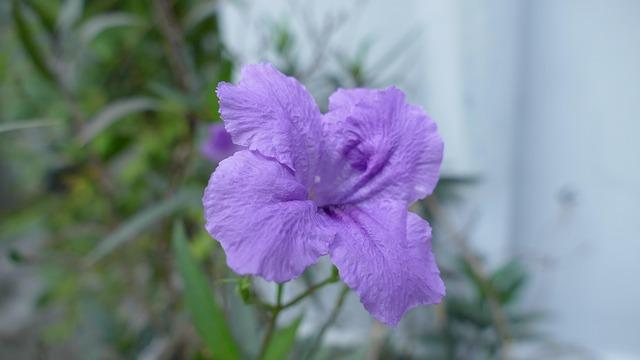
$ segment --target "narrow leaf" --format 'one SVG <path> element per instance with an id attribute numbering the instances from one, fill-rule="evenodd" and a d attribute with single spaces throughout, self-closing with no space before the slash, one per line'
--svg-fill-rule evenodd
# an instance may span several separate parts
<path id="1" fill-rule="evenodd" d="M 61 8 L 58 16 L 57 23 L 58 27 L 65 30 L 70 29 L 81 16 L 84 8 L 84 0 L 65 0 Z"/>
<path id="2" fill-rule="evenodd" d="M 150 81 L 148 87 L 149 91 L 151 91 L 156 97 L 161 98 L 167 103 L 176 103 L 180 106 L 186 109 L 197 109 L 200 105 L 198 99 L 191 96 L 189 96 L 182 91 L 162 83 L 158 82 Z"/>
<path id="3" fill-rule="evenodd" d="M 195 192 L 184 190 L 171 197 L 149 207 L 141 211 L 126 221 L 112 233 L 101 241 L 97 247 L 89 254 L 88 259 L 89 264 L 95 263 L 125 243 L 131 240 L 153 225 L 189 204 L 199 201 L 198 197 Z"/>
<path id="4" fill-rule="evenodd" d="M 458 297 L 451 297 L 446 302 L 447 317 L 453 321 L 458 321 L 472 324 L 480 328 L 485 328 L 491 326 L 492 320 L 490 312 L 486 305 L 484 304 Z"/>
<path id="5" fill-rule="evenodd" d="M 137 97 L 135 98 L 128 98 L 123 100 L 119 100 L 108 105 L 99 112 L 94 118 L 89 121 L 89 124 L 82 129 L 78 137 L 81 145 L 85 145 L 89 142 L 103 130 L 125 116 L 135 113 L 145 111 L 156 109 L 159 103 L 154 99 L 142 97 Z"/>
<path id="6" fill-rule="evenodd" d="M 281 360 L 285 359 L 294 346 L 297 332 L 303 317 L 299 317 L 289 325 L 277 331 L 276 332 L 271 340 L 265 353 L 264 360 Z"/>
<path id="7" fill-rule="evenodd" d="M 12 15 L 18 36 L 22 45 L 28 56 L 38 72 L 45 78 L 50 81 L 54 81 L 55 77 L 45 59 L 45 57 L 39 45 L 35 40 L 35 36 L 24 15 L 20 2 L 16 0 L 13 0 L 12 5 Z"/>
<path id="8" fill-rule="evenodd" d="M 216 303 L 209 285 L 204 274 L 199 267 L 189 250 L 183 225 L 177 221 L 173 229 L 173 244 L 177 265 L 183 281 L 185 301 L 195 327 L 215 359 L 239 359 L 239 352 L 223 313 Z"/>
<path id="9" fill-rule="evenodd" d="M 107 14 L 103 14 L 95 16 L 84 22 L 79 31 L 82 41 L 86 44 L 90 42 L 94 39 L 101 33 L 106 30 L 117 27 L 132 26 L 142 26 L 143 24 L 142 20 L 133 15 L 124 13 L 111 13 Z"/>
<path id="10" fill-rule="evenodd" d="M 31 8 L 37 15 L 40 19 L 45 29 L 50 33 L 55 32 L 55 26 L 57 9 L 57 5 L 54 1 L 44 0 L 29 0 L 28 3 Z"/>
<path id="11" fill-rule="evenodd" d="M 31 120 L 25 120 L 9 122 L 0 124 L 0 133 L 20 130 L 41 127 L 53 126 L 61 124 L 61 120 L 49 119 L 33 119 Z"/>
<path id="12" fill-rule="evenodd" d="M 527 278 L 527 274 L 523 264 L 516 260 L 512 260 L 501 267 L 494 272 L 491 277 L 491 283 L 498 293 L 501 303 L 507 304 L 517 297 L 526 284 Z"/>
<path id="13" fill-rule="evenodd" d="M 190 9 L 185 18 L 184 22 L 186 32 L 190 31 L 196 27 L 204 20 L 211 16 L 215 16 L 215 15 L 218 10 L 219 6 L 218 1 L 206 1 L 197 4 Z"/>

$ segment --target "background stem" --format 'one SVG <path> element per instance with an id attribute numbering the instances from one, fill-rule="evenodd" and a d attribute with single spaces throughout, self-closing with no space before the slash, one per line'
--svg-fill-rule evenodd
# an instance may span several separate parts
<path id="1" fill-rule="evenodd" d="M 258 359 L 263 359 L 265 355 L 274 332 L 276 325 L 277 319 L 282 309 L 282 297 L 283 293 L 284 283 L 277 285 L 276 304 L 271 310 L 271 313 L 263 341 L 260 350 L 259 354 Z"/>
<path id="2" fill-rule="evenodd" d="M 349 294 L 349 288 L 344 284 L 338 296 L 335 304 L 329 316 L 325 322 L 320 329 L 313 342 L 306 353 L 304 357 L 306 359 L 311 359 L 322 342 L 324 336 L 327 330 L 331 327 L 338 317 L 348 294 Z"/>

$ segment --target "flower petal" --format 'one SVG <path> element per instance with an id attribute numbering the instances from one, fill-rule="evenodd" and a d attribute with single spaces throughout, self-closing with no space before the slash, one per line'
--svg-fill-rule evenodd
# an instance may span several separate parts
<path id="1" fill-rule="evenodd" d="M 315 176 L 317 160 L 319 155 L 322 116 L 314 100 L 304 87 L 294 78 L 285 76 L 271 65 L 266 64 L 248 65 L 243 68 L 240 82 L 236 85 L 221 82 L 216 90 L 220 101 L 220 112 L 225 124 L 235 143 L 248 147 L 276 160 L 294 170 L 297 178 L 305 185 L 309 185 Z"/>
<path id="2" fill-rule="evenodd" d="M 323 119 L 325 145 L 321 168 L 314 187 L 314 193 L 320 205 L 355 203 L 367 200 L 374 196 L 401 200 L 411 203 L 430 194 L 437 183 L 443 151 L 443 143 L 437 131 L 436 125 L 420 108 L 406 103 L 404 93 L 393 87 L 382 90 L 359 89 L 339 90 L 330 97 L 330 110 Z"/>
<path id="3" fill-rule="evenodd" d="M 232 142 L 230 134 L 227 132 L 222 124 L 217 123 L 209 126 L 207 137 L 201 146 L 201 153 L 210 160 L 217 163 L 223 160 L 242 148 L 241 146 L 237 145 Z"/>
<path id="4" fill-rule="evenodd" d="M 274 160 L 248 150 L 242 150 L 221 162 L 211 177 L 203 198 L 207 231 L 220 242 L 225 251 L 229 267 L 239 274 L 248 275 L 260 275 L 266 279 L 281 282 L 287 281 L 300 275 L 306 267 L 316 262 L 319 257 L 327 253 L 329 243 L 334 237 L 323 214 L 308 197 L 307 190 L 293 176 L 290 169 Z"/>
<path id="5" fill-rule="evenodd" d="M 358 293 L 365 308 L 377 319 L 386 324 L 395 326 L 407 310 L 418 305 L 439 303 L 446 291 L 431 249 L 431 230 L 427 222 L 397 203 L 377 201 L 373 203 L 332 207 L 329 213 L 339 228 L 335 241 L 330 245 L 330 257 L 339 270 L 340 276 L 347 285 Z"/>

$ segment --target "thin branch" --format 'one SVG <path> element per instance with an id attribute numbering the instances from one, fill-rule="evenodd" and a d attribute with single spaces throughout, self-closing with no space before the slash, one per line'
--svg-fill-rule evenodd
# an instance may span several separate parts
<path id="1" fill-rule="evenodd" d="M 500 340 L 500 351 L 502 360 L 508 358 L 509 348 L 512 338 L 507 316 L 503 310 L 496 292 L 487 275 L 483 269 L 481 262 L 475 255 L 471 249 L 464 235 L 462 234 L 449 222 L 434 196 L 432 196 L 424 200 L 428 209 L 435 217 L 437 222 L 443 225 L 462 251 L 462 255 L 470 266 L 472 271 L 480 281 L 487 298 L 492 319 Z"/>
<path id="2" fill-rule="evenodd" d="M 312 17 L 307 11 L 303 11 L 303 23 L 309 39 L 313 46 L 314 53 L 312 57 L 312 61 L 299 75 L 302 79 L 311 77 L 326 61 L 326 57 L 328 53 L 328 49 L 331 43 L 332 39 L 342 26 L 347 23 L 348 16 L 343 13 L 338 14 L 334 17 L 328 17 L 323 20 L 323 25 L 318 28 L 313 25 Z"/>
<path id="3" fill-rule="evenodd" d="M 296 297 L 292 300 L 282 306 L 283 310 L 294 305 L 301 301 L 305 298 L 324 286 L 331 283 L 336 282 L 336 279 L 334 275 L 331 276 L 320 282 L 310 287 L 304 292 Z"/>
<path id="4" fill-rule="evenodd" d="M 184 91 L 191 93 L 195 92 L 197 87 L 196 84 L 197 77 L 191 71 L 187 59 L 187 48 L 184 41 L 183 32 L 173 14 L 172 4 L 172 0 L 154 0 L 153 5 L 161 32 L 166 42 L 166 48 L 169 61 L 175 80 Z"/>
<path id="5" fill-rule="evenodd" d="M 197 81 L 198 77 L 193 71 L 188 53 L 188 49 L 184 40 L 184 33 L 180 27 L 174 15 L 172 5 L 172 0 L 153 0 L 153 5 L 160 30 L 166 44 L 166 50 L 174 80 L 177 85 L 181 90 L 190 95 L 197 95 L 198 87 Z M 169 193 L 173 193 L 187 175 L 191 158 L 194 154 L 193 145 L 197 122 L 197 114 L 190 110 L 186 114 L 188 125 L 188 131 L 185 137 L 185 141 L 177 149 L 174 153 L 173 165 L 171 167 L 171 176 L 169 180 Z"/>
<path id="6" fill-rule="evenodd" d="M 381 358 L 380 355 L 382 351 L 387 338 L 387 335 L 389 331 L 388 328 L 377 321 L 374 321 L 371 330 L 370 335 L 371 341 L 371 345 L 367 354 L 366 357 L 367 360 L 377 360 Z"/>
<path id="7" fill-rule="evenodd" d="M 278 316 L 283 309 L 282 304 L 282 297 L 283 293 L 284 283 L 277 285 L 276 305 L 272 308 L 271 312 L 272 311 L 264 338 L 263 339 L 258 359 L 264 359 L 267 350 L 275 329 Z"/>
<path id="8" fill-rule="evenodd" d="M 349 288 L 344 285 L 338 296 L 335 304 L 329 316 L 323 325 L 306 353 L 305 358 L 308 359 L 312 358 L 323 339 L 326 332 L 334 323 L 338 317 L 348 294 L 349 294 Z"/>

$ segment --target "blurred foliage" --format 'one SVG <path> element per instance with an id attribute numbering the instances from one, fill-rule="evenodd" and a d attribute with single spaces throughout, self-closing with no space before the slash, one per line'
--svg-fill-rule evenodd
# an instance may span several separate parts
<path id="1" fill-rule="evenodd" d="M 194 336 L 188 336 L 190 325 L 181 312 L 183 302 L 201 312 L 214 309 L 213 297 L 206 289 L 194 290 L 193 281 L 227 276 L 222 253 L 203 230 L 199 198 L 213 165 L 201 159 L 197 151 L 201 130 L 206 123 L 218 119 L 216 98 L 211 90 L 220 81 L 230 81 L 235 65 L 219 36 L 217 3 L 190 1 L 145 1 L 17 0 L 1 4 L 2 27 L 1 127 L 2 179 L 1 225 L 3 246 L 14 263 L 39 268 L 45 284 L 37 302 L 42 314 L 52 314 L 37 331 L 47 347 L 77 338 L 85 328 L 99 329 L 93 354 L 98 358 L 135 357 L 154 351 L 183 357 L 206 356 L 216 353 L 204 350 Z M 207 267 L 207 277 L 199 276 L 183 250 L 175 261 L 171 243 L 171 222 L 177 216 L 184 218 L 192 241 L 188 244 L 176 240 L 178 250 L 186 248 Z M 196 329 L 220 334 L 225 332 L 197 313 Z M 218 341 L 208 333 L 201 334 L 206 345 Z M 184 282 L 175 281 L 175 265 L 183 272 Z"/>
<path id="2" fill-rule="evenodd" d="M 77 354 L 93 354 L 87 358 L 253 358 L 258 352 L 258 332 L 266 316 L 259 306 L 252 308 L 242 303 L 255 304 L 256 292 L 250 279 L 237 277 L 226 268 L 222 250 L 204 231 L 200 196 L 214 165 L 201 158 L 197 150 L 207 123 L 218 120 L 218 102 L 212 90 L 219 81 L 230 81 L 241 62 L 227 47 L 220 32 L 220 9 L 217 1 L 126 0 L 15 0 L 0 2 L 0 182 L 0 246 L 6 257 L 15 267 L 36 268 L 43 286 L 35 302 L 38 321 L 31 334 L 45 351 L 73 341 Z M 419 310 L 438 317 L 433 326 L 411 333 L 410 340 L 447 359 L 468 359 L 467 352 L 488 358 L 497 356 L 505 340 L 500 337 L 490 299 L 494 297 L 505 314 L 512 339 L 527 338 L 534 314 L 518 312 L 517 300 L 527 277 L 519 262 L 509 262 L 484 279 L 464 256 L 445 271 L 449 293 L 443 305 Z M 380 59 L 370 59 L 367 45 L 348 55 L 331 48 L 331 36 L 343 18 L 305 38 L 295 33 L 286 22 L 275 22 L 268 30 L 264 58 L 305 83 L 321 99 L 339 87 L 384 85 L 378 65 L 398 58 L 396 48 Z M 314 351 L 328 327 L 334 322 L 348 293 L 344 290 L 328 320 L 310 339 L 296 339 L 300 318 L 277 330 L 265 358 L 284 359 L 291 350 L 294 357 L 363 357 L 368 344 L 357 344 L 351 349 L 325 347 Z M 393 335 L 382 349 L 382 358 L 410 358 L 417 355 L 411 349 L 394 346 Z M 309 43 L 316 53 L 305 63 L 297 55 L 303 42 Z M 300 280 L 309 285 L 313 276 L 307 274 Z"/>
<path id="3" fill-rule="evenodd" d="M 534 327 L 541 314 L 522 309 L 517 302 L 526 282 L 526 274 L 521 263 L 515 260 L 510 261 L 491 273 L 488 280 L 483 279 L 466 259 L 460 258 L 459 265 L 460 274 L 449 276 L 448 286 L 449 292 L 443 303 L 443 322 L 437 331 L 429 331 L 420 335 L 422 340 L 443 359 L 484 359 L 507 358 L 508 346 L 513 343 L 534 340 L 538 335 Z M 493 298 L 500 309 L 498 314 L 492 307 Z"/>
<path id="4" fill-rule="evenodd" d="M 186 304 L 190 312 L 193 323 L 214 357 L 218 359 L 239 359 L 239 351 L 231 334 L 226 320 L 222 311 L 218 306 L 214 298 L 206 277 L 198 268 L 197 263 L 193 257 L 187 244 L 185 231 L 182 224 L 178 222 L 174 226 L 173 241 L 178 267 L 183 279 Z"/>

